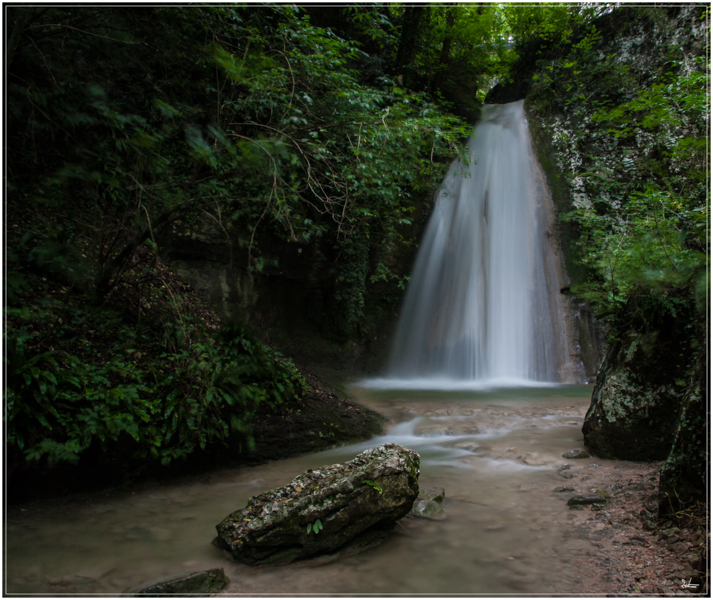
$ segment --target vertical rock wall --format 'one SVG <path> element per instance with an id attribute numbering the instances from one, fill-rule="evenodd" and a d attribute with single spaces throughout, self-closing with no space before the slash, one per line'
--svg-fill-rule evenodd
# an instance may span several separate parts
<path id="1" fill-rule="evenodd" d="M 601 64 L 621 69 L 622 81 L 591 81 L 597 89 L 580 88 L 573 97 L 559 98 L 546 85 L 557 85 L 552 67 L 573 48 L 545 51 L 538 60 L 528 56 L 526 63 L 536 65 L 529 75 L 539 76 L 530 87 L 526 103 L 534 140 L 559 212 L 584 209 L 615 217 L 638 183 L 653 177 L 670 177 L 680 188 L 688 176 L 687 155 L 670 152 L 676 141 L 688 136 L 700 136 L 701 123 L 666 121 L 663 131 L 634 125 L 633 135 L 616 136 L 594 118 L 602 88 L 618 95 L 615 105 L 640 97 L 640 93 L 693 72 L 707 54 L 709 23 L 702 6 L 682 5 L 666 8 L 621 7 L 596 22 L 601 37 L 595 40 L 587 67 L 607 75 Z M 706 326 L 696 309 L 691 285 L 670 288 L 665 297 L 670 307 L 664 311 L 643 293 L 633 294 L 618 314 L 603 318 L 610 332 L 610 346 L 597 373 L 592 403 L 583 428 L 586 446 L 596 455 L 633 460 L 666 460 L 661 479 L 662 509 L 672 512 L 704 497 L 708 467 L 707 425 L 709 421 Z M 595 323 L 587 304 L 573 295 L 569 300 L 583 369 L 591 375 L 604 347 L 603 327 Z M 577 220 L 558 224 L 565 262 L 573 287 L 593 276 L 577 264 Z M 666 162 L 668 174 L 653 174 L 647 166 L 650 161 Z M 681 188 L 699 194 L 694 176 Z"/>

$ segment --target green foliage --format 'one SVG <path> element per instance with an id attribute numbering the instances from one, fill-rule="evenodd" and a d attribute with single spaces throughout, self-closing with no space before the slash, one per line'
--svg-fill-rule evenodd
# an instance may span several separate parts
<path id="1" fill-rule="evenodd" d="M 317 534 L 323 529 L 323 525 L 320 519 L 315 519 L 317 520 L 313 523 L 308 524 L 307 530 L 307 534 L 312 533 Z"/>
<path id="2" fill-rule="evenodd" d="M 249 442 L 250 424 L 259 410 L 279 410 L 306 391 L 306 383 L 294 366 L 242 328 L 226 328 L 220 336 L 198 323 L 180 286 L 172 285 L 168 267 L 159 258 L 183 235 L 225 239 L 249 277 L 278 268 L 278 250 L 298 254 L 307 249 L 331 295 L 326 303 L 344 336 L 360 333 L 364 320 L 364 298 L 372 281 L 397 282 L 403 274 L 391 271 L 389 254 L 413 243 L 411 225 L 414 199 L 430 196 L 453 158 L 464 153 L 460 142 L 470 128 L 438 106 L 426 92 L 410 90 L 384 72 L 366 85 L 358 66 L 371 60 L 359 43 L 389 54 L 397 41 L 390 8 L 346 7 L 353 41 L 312 25 L 303 9 L 291 6 L 223 7 L 16 7 L 7 12 L 10 37 L 7 101 L 9 242 L 7 292 L 13 307 L 7 313 L 8 370 L 6 424 L 10 443 L 22 449 L 28 459 L 75 462 L 89 453 L 117 449 L 167 463 L 213 443 Z"/>
<path id="3" fill-rule="evenodd" d="M 266 406 L 277 408 L 307 391 L 307 384 L 292 363 L 241 328 L 225 328 L 218 342 L 202 337 L 174 352 L 138 351 L 134 345 L 145 345 L 152 332 L 137 335 L 135 330 L 119 324 L 111 328 L 122 346 L 93 352 L 87 334 L 97 330 L 106 313 L 92 315 L 80 313 L 69 323 L 59 325 L 65 330 L 59 335 L 82 336 L 86 350 L 80 355 L 56 349 L 32 354 L 28 349 L 36 345 L 40 325 L 56 316 L 51 310 L 9 310 L 10 326 L 7 331 L 8 363 L 6 422 L 9 442 L 23 450 L 28 460 L 38 460 L 45 456 L 50 463 L 65 461 L 74 462 L 94 443 L 106 451 L 111 442 L 129 445 L 137 457 L 150 457 L 166 464 L 210 443 L 245 442 L 250 446 L 250 422 L 258 410 Z M 202 332 L 192 326 L 194 339 Z"/>
<path id="4" fill-rule="evenodd" d="M 709 81 L 705 57 L 692 58 L 689 64 L 679 61 L 669 61 L 667 73 L 659 78 L 659 82 L 649 87 L 638 91 L 634 99 L 609 110 L 600 110 L 593 117 L 594 122 L 609 126 L 607 132 L 619 139 L 635 139 L 637 131 L 643 129 L 656 135 L 659 140 L 660 158 L 650 158 L 644 165 L 652 174 L 672 178 L 676 183 L 681 182 L 683 178 L 704 179 L 707 173 L 707 140 L 701 126 L 708 115 L 710 106 L 707 92 Z M 680 131 L 686 131 L 689 135 L 680 135 Z"/>
<path id="5" fill-rule="evenodd" d="M 601 316 L 613 316 L 616 326 L 610 331 L 615 338 L 623 333 L 618 328 L 630 326 L 635 312 L 651 323 L 636 307 L 646 307 L 651 314 L 666 314 L 675 319 L 690 314 L 688 307 L 693 301 L 700 311 L 705 310 L 708 260 L 709 216 L 705 180 L 707 173 L 707 138 L 704 124 L 709 112 L 707 59 L 683 54 L 677 42 L 661 55 L 664 66 L 648 77 L 632 60 L 622 60 L 616 49 L 616 40 L 604 40 L 596 22 L 583 29 L 553 58 L 540 61 L 528 104 L 541 116 L 564 111 L 568 116 L 566 130 L 558 121 L 555 125 L 555 147 L 574 193 L 572 209 L 564 217 L 576 225 L 579 231 L 580 260 L 593 276 L 572 289 L 593 303 Z M 622 27 L 656 27 L 665 32 L 670 25 L 653 9 L 636 9 L 637 13 L 622 13 Z"/>
<path id="6" fill-rule="evenodd" d="M 354 329 L 370 268 L 369 254 L 401 242 L 401 229 L 415 194 L 429 194 L 444 174 L 446 162 L 463 150 L 458 142 L 469 132 L 461 121 L 437 108 L 424 93 L 411 92 L 384 76 L 373 87 L 362 85 L 353 66 L 366 55 L 355 45 L 311 24 L 305 14 L 292 6 L 257 9 L 233 7 L 104 11 L 67 8 L 33 12 L 33 27 L 25 29 L 15 57 L 8 102 L 12 120 L 10 145 L 21 150 L 12 154 L 13 211 L 19 213 L 23 206 L 44 206 L 63 215 L 60 226 L 47 228 L 40 245 L 56 263 L 54 248 L 69 239 L 72 260 L 81 254 L 80 283 L 93 288 L 98 299 L 106 298 L 126 277 L 137 250 L 149 243 L 158 248 L 171 232 L 211 228 L 248 254 L 244 266 L 250 272 L 266 270 L 277 263 L 260 242 L 262 231 L 283 241 L 307 243 L 328 254 L 345 244 L 354 251 L 339 253 L 335 276 L 337 306 L 350 294 L 356 305 L 347 311 L 346 330 Z M 364 35 L 377 36 L 388 47 L 392 33 L 385 15 L 355 8 L 349 13 Z M 119 41 L 112 32 L 118 28 L 124 32 Z M 138 64 L 145 76 L 133 76 Z"/>
<path id="7" fill-rule="evenodd" d="M 425 12 L 421 18 L 412 59 L 404 70 L 409 86 L 431 90 L 445 106 L 473 121 L 477 118 L 488 90 L 497 78 L 507 78 L 509 69 L 517 56 L 508 45 L 508 26 L 501 6 L 494 4 L 485 5 L 453 4 L 418 7 Z"/>
<path id="8" fill-rule="evenodd" d="M 533 76 L 532 92 L 541 109 L 552 110 L 559 105 L 570 106 L 581 115 L 594 108 L 610 106 L 612 102 L 622 97 L 627 87 L 634 86 L 635 82 L 630 75 L 630 65 L 621 62 L 615 53 L 606 54 L 602 59 L 594 59 L 601 39 L 601 34 L 595 25 L 590 25 L 580 40 L 571 42 L 566 55 L 553 59 L 541 59 L 537 61 L 540 71 Z"/>
<path id="9" fill-rule="evenodd" d="M 586 3 L 574 4 L 546 3 L 520 4 L 508 3 L 504 5 L 504 14 L 510 34 L 520 43 L 527 42 L 537 39 L 553 44 L 560 44 L 565 43 L 572 39 L 577 29 L 602 15 L 612 11 L 615 7 L 615 3 Z"/>
<path id="10" fill-rule="evenodd" d="M 365 480 L 361 483 L 368 485 L 374 489 L 380 496 L 383 492 L 383 489 L 375 482 L 371 480 Z"/>

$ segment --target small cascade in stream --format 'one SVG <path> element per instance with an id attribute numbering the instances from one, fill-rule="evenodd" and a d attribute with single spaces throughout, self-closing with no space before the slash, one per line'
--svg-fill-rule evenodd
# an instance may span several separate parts
<path id="1" fill-rule="evenodd" d="M 548 240 L 553 218 L 548 191 L 541 168 L 533 154 L 522 101 L 509 104 L 486 106 L 469 142 L 469 155 L 473 160 L 464 176 L 464 165 L 458 161 L 453 164 L 437 196 L 435 206 L 420 247 L 397 330 L 386 381 L 401 387 L 427 383 L 432 387 L 447 387 L 467 384 L 528 385 L 538 382 L 567 382 L 573 380 L 560 295 L 560 271 L 557 257 Z"/>

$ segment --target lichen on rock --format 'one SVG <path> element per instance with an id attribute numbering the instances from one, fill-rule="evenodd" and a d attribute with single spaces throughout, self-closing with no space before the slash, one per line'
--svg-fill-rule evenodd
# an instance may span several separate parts
<path id="1" fill-rule="evenodd" d="M 419 492 L 420 458 L 416 452 L 391 443 L 364 451 L 351 461 L 310 470 L 298 476 L 288 485 L 251 498 L 245 508 L 232 513 L 216 526 L 218 536 L 214 543 L 239 561 L 249 564 L 286 564 L 296 560 L 342 551 L 352 548 L 363 549 L 381 542 L 399 519 L 409 512 Z"/>
<path id="2" fill-rule="evenodd" d="M 668 456 L 673 441 L 679 408 L 679 400 L 675 389 L 652 374 L 652 368 L 660 356 L 646 357 L 641 351 L 629 356 L 624 344 L 617 344 L 610 350 L 600 371 L 593 391 L 592 402 L 585 418 L 582 430 L 586 447 L 597 456 L 630 460 L 662 460 Z"/>

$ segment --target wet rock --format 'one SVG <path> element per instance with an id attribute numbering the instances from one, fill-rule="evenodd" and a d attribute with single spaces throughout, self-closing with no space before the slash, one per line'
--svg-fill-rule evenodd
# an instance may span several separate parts
<path id="1" fill-rule="evenodd" d="M 642 525 L 643 529 L 647 531 L 652 531 L 656 529 L 656 522 L 652 520 L 643 520 Z"/>
<path id="2" fill-rule="evenodd" d="M 446 518 L 445 511 L 441 505 L 446 496 L 446 491 L 441 487 L 428 487 L 420 490 L 418 496 L 411 509 L 408 516 L 415 517 L 421 517 L 427 519 L 441 520 Z"/>
<path id="3" fill-rule="evenodd" d="M 422 499 L 430 501 L 441 504 L 445 498 L 445 492 L 444 488 L 440 487 L 430 486 L 432 487 L 422 488 L 419 490 L 418 499 Z"/>
<path id="4" fill-rule="evenodd" d="M 580 505 L 601 504 L 606 503 L 608 499 L 607 496 L 601 495 L 596 496 L 576 496 L 569 499 L 567 504 L 571 506 L 576 505 Z"/>
<path id="5" fill-rule="evenodd" d="M 667 458 L 673 442 L 680 402 L 673 378 L 656 375 L 662 371 L 659 365 L 654 366 L 652 358 L 663 359 L 654 353 L 649 357 L 643 349 L 646 345 L 642 336 L 632 333 L 632 338 L 621 341 L 610 349 L 599 371 L 592 395 L 592 402 L 585 418 L 582 430 L 586 447 L 598 456 L 605 458 L 629 460 L 661 460 Z"/>
<path id="6" fill-rule="evenodd" d="M 547 464 L 551 462 L 551 458 L 547 454 L 533 453 L 528 453 L 523 456 L 522 461 L 525 464 L 533 466 L 542 466 Z"/>
<path id="7" fill-rule="evenodd" d="M 469 452 L 475 452 L 479 447 L 478 445 L 470 443 L 466 444 L 457 444 L 453 447 L 468 451 Z"/>
<path id="8" fill-rule="evenodd" d="M 689 548 L 689 544 L 685 542 L 680 542 L 680 541 L 670 545 L 670 550 L 678 554 L 683 554 L 687 552 Z"/>
<path id="9" fill-rule="evenodd" d="M 219 547 L 229 552 L 234 559 L 249 564 L 286 564 L 296 560 L 348 550 L 363 549 L 380 543 L 399 519 L 410 511 L 419 491 L 420 457 L 416 452 L 392 443 L 364 451 L 351 461 L 311 470 L 297 477 L 288 485 L 249 499 L 247 507 L 232 513 L 216 526 L 218 536 L 214 542 Z"/>
<path id="10" fill-rule="evenodd" d="M 222 568 L 218 568 L 194 573 L 175 579 L 150 586 L 136 592 L 131 596 L 162 596 L 168 594 L 183 595 L 187 594 L 201 596 L 207 596 L 219 591 L 227 585 L 229 581 Z"/>
<path id="11" fill-rule="evenodd" d="M 577 476 L 579 474 L 575 471 L 565 470 L 561 470 L 557 473 L 562 477 L 568 479 L 570 479 Z"/>
<path id="12" fill-rule="evenodd" d="M 573 486 L 561 486 L 554 488 L 554 490 L 552 491 L 559 492 L 571 492 L 575 491 L 575 487 Z"/>
<path id="13" fill-rule="evenodd" d="M 420 490 L 418 497 L 409 513 L 409 516 L 439 520 L 446 518 L 445 512 L 441 504 L 445 497 L 445 492 L 444 488 L 438 487 L 428 487 Z"/>
<path id="14" fill-rule="evenodd" d="M 700 502 L 707 504 L 709 497 L 709 481 L 705 470 L 699 466 L 708 463 L 710 459 L 707 450 L 709 442 L 709 430 L 704 424 L 709 422 L 709 407 L 708 358 L 706 352 L 699 352 L 692 371 L 685 378 L 694 384 L 686 386 L 686 390 L 679 399 L 680 413 L 672 449 L 660 472 L 659 483 L 659 506 L 662 515 L 669 515 Z"/>
<path id="15" fill-rule="evenodd" d="M 659 532 L 658 538 L 663 540 L 664 539 L 668 539 L 674 536 L 676 536 L 680 533 L 680 529 L 677 527 L 670 527 L 663 529 Z"/>
<path id="16" fill-rule="evenodd" d="M 586 450 L 578 448 L 579 449 L 574 449 L 567 451 L 562 454 L 563 457 L 569 459 L 582 459 L 589 458 L 590 454 Z"/>
<path id="17" fill-rule="evenodd" d="M 420 499 L 417 499 L 409 513 L 409 516 L 432 519 L 435 520 L 441 520 L 446 517 L 444 509 L 439 503 L 432 501 Z"/>

